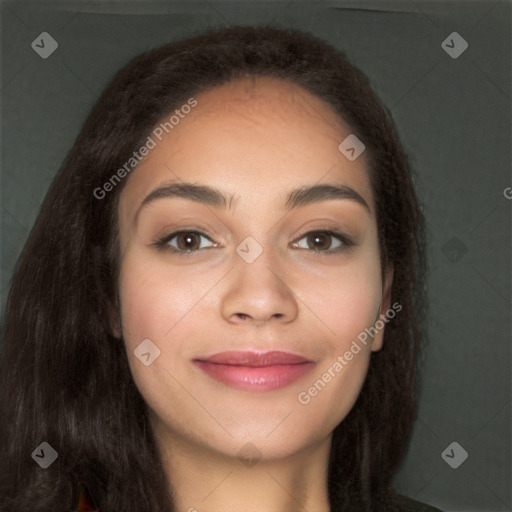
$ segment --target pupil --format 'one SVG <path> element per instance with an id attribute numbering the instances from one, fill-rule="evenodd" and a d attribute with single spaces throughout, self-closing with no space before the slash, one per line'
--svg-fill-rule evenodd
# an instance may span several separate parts
<path id="1" fill-rule="evenodd" d="M 317 248 L 324 249 L 328 249 L 330 244 L 328 238 L 329 235 L 323 234 L 314 234 L 316 235 L 312 235 L 313 241 L 314 239 L 314 244 L 317 244 L 319 242 L 320 247 L 316 246 L 312 247 L 314 249 L 319 249 Z"/>
<path id="2" fill-rule="evenodd" d="M 183 237 L 178 240 L 183 240 L 184 242 L 182 245 L 181 249 L 190 250 L 194 245 L 194 240 L 197 236 L 196 234 L 190 233 L 191 234 L 186 234 L 181 236 Z M 189 246 L 192 245 L 192 247 Z"/>

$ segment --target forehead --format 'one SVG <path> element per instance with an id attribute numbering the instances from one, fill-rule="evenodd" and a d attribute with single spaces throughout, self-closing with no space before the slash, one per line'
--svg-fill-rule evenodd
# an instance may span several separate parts
<path id="1" fill-rule="evenodd" d="M 262 115 L 266 113 L 295 115 L 310 115 L 316 117 L 322 117 L 326 121 L 334 125 L 340 123 L 340 119 L 326 102 L 297 84 L 284 79 L 264 76 L 244 76 L 230 81 L 201 93 L 196 98 L 201 101 L 202 108 L 199 114 L 206 115 L 209 111 L 222 110 L 226 113 L 232 111 L 247 114 L 258 114 Z M 274 109 L 279 106 L 278 112 Z"/>
<path id="2" fill-rule="evenodd" d="M 354 161 L 350 161 L 339 151 L 338 146 L 352 131 L 326 102 L 297 85 L 283 80 L 266 77 L 244 77 L 194 96 L 198 104 L 159 140 L 154 137 L 156 144 L 140 165 L 132 172 L 121 198 L 121 207 L 125 196 L 126 202 L 136 205 L 159 184 L 173 180 L 210 184 L 243 201 L 247 199 L 252 204 L 271 203 L 287 191 L 298 186 L 329 182 L 338 182 L 357 189 L 371 205 L 372 199 L 364 153 Z M 126 209 L 123 215 L 130 216 Z"/>
<path id="3" fill-rule="evenodd" d="M 259 76 L 240 78 L 209 90 L 197 96 L 198 106 L 194 110 L 190 124 L 201 124 L 204 128 L 214 125 L 224 131 L 229 131 L 231 126 L 235 129 L 243 128 L 261 136 L 266 132 L 273 134 L 278 130 L 288 141 L 294 137 L 298 140 L 305 136 L 314 140 L 316 134 L 333 139 L 334 143 L 339 137 L 339 133 L 350 131 L 349 127 L 334 111 L 328 103 L 296 84 L 280 79 Z M 178 135 L 184 130 L 178 130 Z"/>

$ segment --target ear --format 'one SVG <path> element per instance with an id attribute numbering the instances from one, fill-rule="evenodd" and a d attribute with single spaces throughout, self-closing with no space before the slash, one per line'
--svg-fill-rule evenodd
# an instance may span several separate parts
<path id="1" fill-rule="evenodd" d="M 117 311 L 118 311 L 109 300 L 106 305 L 106 313 L 107 317 L 108 329 L 109 334 L 118 339 L 122 339 L 122 332 L 120 319 L 119 315 Z"/>
<path id="2" fill-rule="evenodd" d="M 371 346 L 371 351 L 378 351 L 382 349 L 386 321 L 385 320 L 385 314 L 390 310 L 391 304 L 391 295 L 394 271 L 394 267 L 390 265 L 386 268 L 381 305 L 374 326 L 378 332 L 374 335 Z"/>

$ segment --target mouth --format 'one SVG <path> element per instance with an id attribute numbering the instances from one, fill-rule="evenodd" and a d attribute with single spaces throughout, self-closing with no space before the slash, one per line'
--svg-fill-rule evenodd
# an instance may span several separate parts
<path id="1" fill-rule="evenodd" d="M 282 351 L 259 352 L 247 351 L 229 351 L 215 354 L 207 358 L 197 358 L 192 361 L 210 377 L 227 385 L 241 389 L 255 391 L 268 391 L 285 387 L 303 376 L 311 370 L 317 363 L 302 356 Z"/>

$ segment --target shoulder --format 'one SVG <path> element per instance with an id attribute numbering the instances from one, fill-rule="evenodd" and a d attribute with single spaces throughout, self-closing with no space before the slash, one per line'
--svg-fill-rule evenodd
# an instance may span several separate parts
<path id="1" fill-rule="evenodd" d="M 396 502 L 399 507 L 400 512 L 444 512 L 439 509 L 435 507 L 412 499 L 401 495 L 396 495 Z"/>

